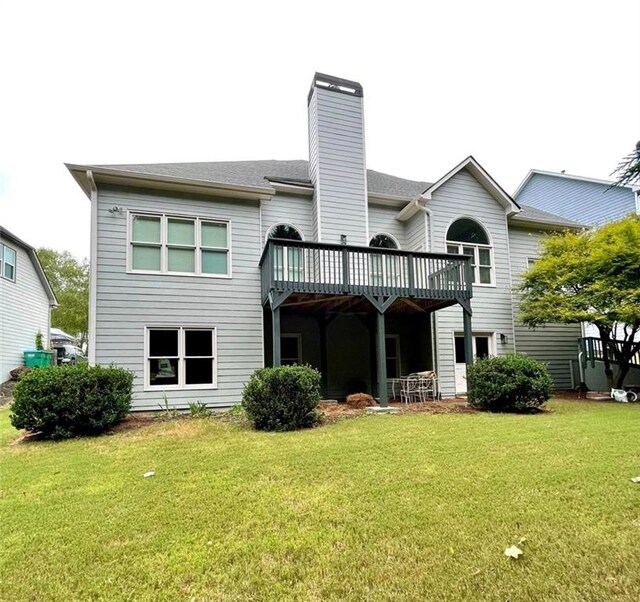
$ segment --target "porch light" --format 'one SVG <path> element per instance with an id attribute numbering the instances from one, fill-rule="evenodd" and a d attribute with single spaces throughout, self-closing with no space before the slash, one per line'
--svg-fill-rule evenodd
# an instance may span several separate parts
<path id="1" fill-rule="evenodd" d="M 340 237 L 341 245 L 347 245 L 347 235 L 343 234 L 341 234 Z"/>
<path id="2" fill-rule="evenodd" d="M 500 340 L 501 344 L 506 345 L 508 342 L 508 338 L 506 334 L 502 333 L 500 335 Z"/>

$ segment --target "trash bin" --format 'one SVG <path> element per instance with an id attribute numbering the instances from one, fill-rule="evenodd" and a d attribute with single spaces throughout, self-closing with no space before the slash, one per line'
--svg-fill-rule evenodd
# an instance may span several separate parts
<path id="1" fill-rule="evenodd" d="M 54 353 L 50 351 L 38 350 L 29 350 L 23 352 L 25 364 L 26 367 L 39 367 L 51 365 L 53 359 Z"/>

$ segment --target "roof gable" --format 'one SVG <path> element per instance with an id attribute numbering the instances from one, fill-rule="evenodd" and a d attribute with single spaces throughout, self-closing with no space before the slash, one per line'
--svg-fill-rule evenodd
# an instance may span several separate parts
<path id="1" fill-rule="evenodd" d="M 23 248 L 29 256 L 40 281 L 50 301 L 50 305 L 57 306 L 58 302 L 37 254 L 35 248 L 25 242 L 1 226 L 0 227 L 0 235 L 14 244 Z"/>

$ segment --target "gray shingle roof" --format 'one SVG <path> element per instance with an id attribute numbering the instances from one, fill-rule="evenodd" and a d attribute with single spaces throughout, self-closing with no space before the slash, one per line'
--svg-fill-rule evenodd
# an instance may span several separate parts
<path id="1" fill-rule="evenodd" d="M 217 162 L 104 165 L 94 166 L 102 168 L 132 173 L 198 180 L 198 181 L 222 183 L 243 186 L 263 187 L 268 185 L 268 180 L 284 180 L 310 184 L 307 160 L 259 160 L 257 161 L 239 161 Z M 368 186 L 369 193 L 408 197 L 412 198 L 423 192 L 431 183 L 408 180 L 371 170 L 367 170 Z"/>
<path id="2" fill-rule="evenodd" d="M 269 180 L 280 181 L 311 185 L 308 173 L 308 162 L 304 160 L 257 160 L 255 161 L 235 161 L 213 162 L 138 164 L 100 165 L 94 167 L 145 175 L 177 178 L 241 186 L 264 187 L 269 185 Z M 386 195 L 413 199 L 431 186 L 430 182 L 409 180 L 372 170 L 367 170 L 368 193 Z M 522 211 L 511 219 L 571 227 L 580 227 L 580 224 L 529 206 L 522 206 Z"/>
<path id="3" fill-rule="evenodd" d="M 582 224 L 533 207 L 525 205 L 520 205 L 522 211 L 512 217 L 513 220 L 518 221 L 534 221 L 540 223 L 547 223 L 551 225 L 556 225 L 565 226 L 569 228 L 573 228 L 588 227 Z"/>

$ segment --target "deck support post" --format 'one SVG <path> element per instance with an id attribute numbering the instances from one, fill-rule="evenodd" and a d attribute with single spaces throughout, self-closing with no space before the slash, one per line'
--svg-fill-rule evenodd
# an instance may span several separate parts
<path id="1" fill-rule="evenodd" d="M 473 363 L 473 351 L 472 328 L 471 317 L 472 315 L 469 303 L 468 307 L 463 306 L 463 330 L 464 340 L 465 360 L 467 372 L 469 368 Z"/>
<path id="2" fill-rule="evenodd" d="M 381 407 L 388 407 L 387 377 L 386 376 L 386 347 L 385 324 L 385 319 L 384 312 L 378 311 L 377 314 L 377 334 L 378 388 L 379 403 Z"/>
<path id="3" fill-rule="evenodd" d="M 279 367 L 281 364 L 281 338 L 280 311 L 280 307 L 278 306 L 272 308 L 272 328 L 273 350 L 272 367 Z"/>

